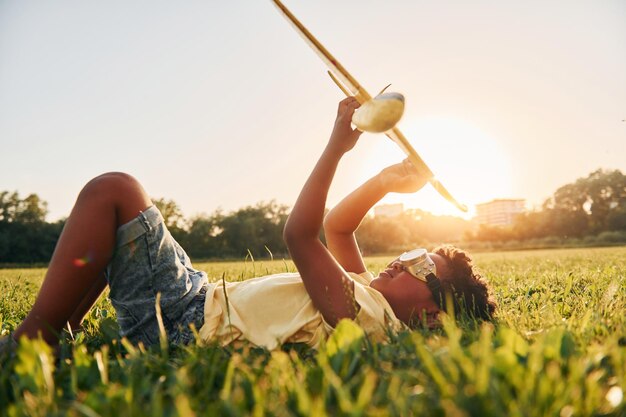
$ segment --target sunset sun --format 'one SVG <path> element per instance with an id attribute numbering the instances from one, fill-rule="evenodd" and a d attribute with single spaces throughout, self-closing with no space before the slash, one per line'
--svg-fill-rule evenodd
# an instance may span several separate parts
<path id="1" fill-rule="evenodd" d="M 428 118 L 423 120 L 403 121 L 400 127 L 416 150 L 439 179 L 459 202 L 468 205 L 469 213 L 465 215 L 440 196 L 429 186 L 418 193 L 409 195 L 389 195 L 382 203 L 403 203 L 406 208 L 420 208 L 436 214 L 448 214 L 466 217 L 473 215 L 475 204 L 498 198 L 512 198 L 512 179 L 510 157 L 499 144 L 497 140 L 467 122 L 448 118 Z M 371 176 L 383 167 L 400 161 L 405 157 L 398 147 L 389 140 L 381 138 L 374 143 L 366 165 Z"/>

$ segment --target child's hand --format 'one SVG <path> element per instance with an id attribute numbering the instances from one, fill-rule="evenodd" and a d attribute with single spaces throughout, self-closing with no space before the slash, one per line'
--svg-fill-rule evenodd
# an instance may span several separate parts
<path id="1" fill-rule="evenodd" d="M 412 163 L 407 158 L 401 163 L 392 165 L 382 170 L 377 176 L 381 185 L 386 192 L 411 193 L 418 191 L 425 185 L 428 180 L 426 176 L 420 174 Z"/>
<path id="2" fill-rule="evenodd" d="M 337 116 L 332 134 L 329 141 L 329 146 L 341 153 L 345 153 L 353 148 L 362 132 L 357 129 L 352 129 L 351 122 L 355 109 L 361 106 L 359 102 L 353 97 L 348 97 L 340 102 L 338 108 Z"/>

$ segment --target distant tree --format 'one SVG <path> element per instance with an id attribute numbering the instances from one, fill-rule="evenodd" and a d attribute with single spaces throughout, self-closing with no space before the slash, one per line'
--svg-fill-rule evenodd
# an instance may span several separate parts
<path id="1" fill-rule="evenodd" d="M 31 194 L 21 201 L 15 216 L 15 221 L 25 223 L 44 223 L 48 212 L 47 206 L 47 202 L 41 200 L 37 194 Z"/>
<path id="2" fill-rule="evenodd" d="M 480 224 L 477 231 L 473 234 L 473 240 L 479 241 L 490 242 L 499 242 L 501 243 L 510 240 L 514 239 L 515 233 L 513 227 L 499 226 L 495 226 L 484 224 Z"/>
<path id="3" fill-rule="evenodd" d="M 357 239 L 364 254 L 374 254 L 406 251 L 419 246 L 432 245 L 460 240 L 472 227 L 471 223 L 464 219 L 451 216 L 437 216 L 421 210 L 407 210 L 401 214 L 391 217 L 384 216 L 366 217 L 356 232 Z"/>
<path id="4" fill-rule="evenodd" d="M 44 221 L 47 214 L 47 203 L 35 194 L 31 194 L 22 200 L 17 192 L 2 191 L 0 195 L 0 262 L 21 263 L 44 262 L 49 261 L 63 226 L 64 222 L 48 223 Z"/>
<path id="5" fill-rule="evenodd" d="M 614 230 L 618 231 L 622 230 L 626 230 L 626 207 L 622 207 L 617 209 L 612 210 L 607 216 L 607 225 L 609 230 Z"/>
<path id="6" fill-rule="evenodd" d="M 525 213 L 521 213 L 516 217 L 512 226 L 512 233 L 516 240 L 524 240 L 538 238 L 546 236 L 548 224 L 549 222 L 547 213 L 544 211 L 532 211 Z"/>
<path id="7" fill-rule="evenodd" d="M 588 195 L 589 201 L 590 224 L 592 232 L 596 233 L 610 230 L 609 221 L 609 217 L 612 213 L 626 209 L 626 175 L 622 174 L 619 170 L 606 171 L 602 170 L 597 170 L 589 175 L 586 181 L 586 191 Z"/>
<path id="8" fill-rule="evenodd" d="M 14 219 L 15 212 L 19 203 L 19 197 L 16 191 L 11 194 L 7 191 L 0 192 L 0 222 L 12 222 Z"/>
<path id="9" fill-rule="evenodd" d="M 214 258 L 224 256 L 224 252 L 228 252 L 227 248 L 222 247 L 222 242 L 216 238 L 222 231 L 219 225 L 220 220 L 222 216 L 220 211 L 216 211 L 213 216 L 197 216 L 190 221 L 190 225 L 187 233 L 180 243 L 185 249 L 191 257 L 203 259 Z"/>
<path id="10" fill-rule="evenodd" d="M 217 233 L 215 237 L 228 256 L 239 257 L 246 256 L 249 250 L 254 256 L 264 257 L 269 255 L 268 250 L 274 254 L 286 254 L 287 250 L 282 238 L 282 233 L 288 214 L 288 207 L 278 204 L 274 201 L 262 202 L 254 206 L 248 206 L 238 210 L 226 216 L 221 216 L 215 223 L 212 232 Z"/>
<path id="11" fill-rule="evenodd" d="M 159 210 L 164 218 L 164 222 L 173 237 L 179 242 L 184 242 L 187 236 L 187 230 L 188 225 L 182 213 L 182 211 L 178 205 L 174 200 L 162 198 L 155 199 L 153 198 L 152 200 L 154 204 Z"/>
<path id="12" fill-rule="evenodd" d="M 0 222 L 14 222 L 29 223 L 44 222 L 48 212 L 47 207 L 47 202 L 43 201 L 37 194 L 31 194 L 22 200 L 17 192 L 9 193 L 7 190 L 0 193 Z"/>
<path id="13" fill-rule="evenodd" d="M 558 234 L 568 234 L 572 236 L 582 236 L 586 234 L 596 234 L 600 232 L 610 230 L 608 219 L 610 214 L 626 207 L 626 176 L 618 170 L 605 170 L 599 169 L 589 174 L 586 178 L 580 178 L 573 183 L 562 186 L 554 193 L 553 197 L 544 203 L 544 211 L 553 210 L 551 219 L 557 230 Z"/>
<path id="14" fill-rule="evenodd" d="M 60 221 L 55 223 L 47 223 L 43 222 L 31 223 L 12 222 L 0 224 L 0 262 L 9 263 L 25 263 L 48 262 L 52 256 L 56 243 L 64 225 L 64 221 Z"/>
<path id="15" fill-rule="evenodd" d="M 288 215 L 288 207 L 272 201 L 269 202 L 261 202 L 254 206 L 248 206 L 227 214 L 218 209 L 211 216 L 203 215 L 194 217 L 189 223 L 186 233 L 177 239 L 185 249 L 191 257 L 204 259 L 217 257 L 226 258 L 242 258 L 248 255 L 248 251 L 256 258 L 267 258 L 270 254 L 284 256 L 288 253 L 282 238 L 282 231 Z"/>
<path id="16" fill-rule="evenodd" d="M 470 231 L 473 227 L 471 222 L 462 218 L 448 215 L 435 215 L 429 212 L 417 209 L 407 210 L 398 218 L 407 228 L 411 236 L 409 240 L 413 244 L 422 242 L 428 242 L 434 244 L 445 242 L 451 242 L 460 240 L 466 232 Z"/>
<path id="17" fill-rule="evenodd" d="M 355 233 L 361 250 L 366 255 L 385 253 L 396 251 L 408 246 L 411 235 L 407 227 L 403 226 L 396 217 L 379 216 L 373 217 L 368 215 L 363 221 Z"/>
<path id="18" fill-rule="evenodd" d="M 183 229 L 185 226 L 185 222 L 184 217 L 180 208 L 175 201 L 171 199 L 159 198 L 155 199 L 153 198 L 152 200 L 154 204 L 159 210 L 164 218 L 164 222 L 168 229 L 175 228 Z"/>

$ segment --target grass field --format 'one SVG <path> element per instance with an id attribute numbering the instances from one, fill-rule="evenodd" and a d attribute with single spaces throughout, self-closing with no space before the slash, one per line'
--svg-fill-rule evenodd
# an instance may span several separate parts
<path id="1" fill-rule="evenodd" d="M 135 348 L 118 340 L 113 308 L 104 296 L 89 315 L 85 332 L 62 344 L 61 358 L 56 362 L 42 342 L 23 343 L 16 358 L 0 359 L 0 415 L 121 416 L 321 415 L 426 416 L 625 416 L 626 358 L 626 248 L 555 250 L 478 254 L 475 259 L 492 286 L 500 308 L 495 324 L 445 321 L 442 330 L 404 332 L 390 336 L 390 343 L 373 345 L 356 325 L 343 321 L 328 342 L 317 352 L 298 345 L 272 352 L 250 347 L 240 348 L 158 346 L 149 350 Z M 42 269 L 1 269 L 0 274 L 0 323 L 3 334 L 12 330 L 27 313 L 46 270 Z M 216 281 L 224 274 L 228 281 L 295 269 L 289 261 L 256 262 L 198 264 Z M 374 272 L 382 268 L 388 259 L 368 258 L 368 267 Z"/>

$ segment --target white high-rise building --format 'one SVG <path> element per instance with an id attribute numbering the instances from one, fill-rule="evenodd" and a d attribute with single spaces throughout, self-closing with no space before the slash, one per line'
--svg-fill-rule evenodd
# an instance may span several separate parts
<path id="1" fill-rule="evenodd" d="M 476 215 L 475 219 L 478 223 L 496 226 L 505 226 L 513 224 L 515 217 L 525 211 L 525 199 L 494 199 L 492 201 L 476 205 Z"/>

